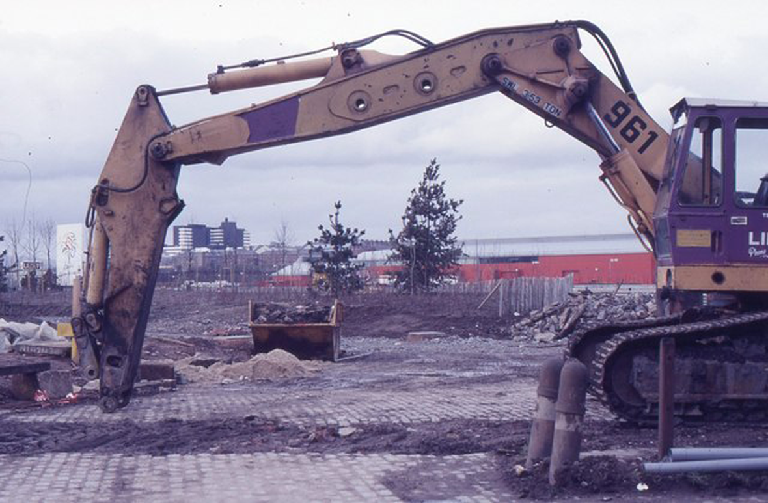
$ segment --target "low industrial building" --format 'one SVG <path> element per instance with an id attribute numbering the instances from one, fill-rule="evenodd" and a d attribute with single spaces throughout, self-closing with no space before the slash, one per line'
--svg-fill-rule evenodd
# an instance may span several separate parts
<path id="1" fill-rule="evenodd" d="M 653 254 L 645 249 L 634 234 L 606 234 L 602 235 L 461 240 L 463 255 L 453 276 L 457 282 L 475 282 L 522 277 L 561 277 L 573 275 L 575 284 L 636 284 L 641 285 L 654 283 L 655 264 Z M 390 261 L 391 249 L 381 249 L 360 252 L 355 260 L 364 264 L 364 274 L 370 284 L 387 285 L 402 265 Z M 276 272 L 271 278 L 271 284 L 290 286 L 308 286 L 311 282 L 309 265 L 304 258 L 299 258 L 296 262 Z"/>

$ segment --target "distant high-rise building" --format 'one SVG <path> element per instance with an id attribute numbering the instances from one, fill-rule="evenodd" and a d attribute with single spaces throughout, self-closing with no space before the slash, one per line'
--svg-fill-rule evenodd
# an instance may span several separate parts
<path id="1" fill-rule="evenodd" d="M 210 237 L 209 234 L 209 228 L 203 224 L 190 224 L 183 226 L 173 226 L 173 245 L 182 249 L 191 249 L 209 246 Z"/>
<path id="2" fill-rule="evenodd" d="M 209 230 L 210 234 L 209 247 L 215 249 L 224 248 L 224 234 L 222 229 L 218 228 L 210 228 Z"/>
<path id="3" fill-rule="evenodd" d="M 207 247 L 212 249 L 235 248 L 242 248 L 250 245 L 250 236 L 245 230 L 237 227 L 236 223 L 225 218 L 219 227 L 209 227 L 203 224 L 191 224 L 173 227 L 173 246 L 182 250 Z"/>
<path id="4" fill-rule="evenodd" d="M 223 223 L 221 223 L 219 229 L 221 233 L 221 242 L 224 248 L 242 248 L 244 245 L 244 230 L 237 227 L 235 222 L 230 222 L 226 217 Z"/>

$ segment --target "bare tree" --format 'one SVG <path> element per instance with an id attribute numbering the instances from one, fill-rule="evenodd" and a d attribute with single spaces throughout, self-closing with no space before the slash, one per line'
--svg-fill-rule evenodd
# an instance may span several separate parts
<path id="1" fill-rule="evenodd" d="M 23 247 L 27 256 L 31 261 L 31 268 L 27 274 L 27 287 L 32 291 L 37 291 L 39 285 L 37 267 L 39 255 L 41 250 L 42 242 L 40 231 L 40 222 L 36 220 L 35 215 L 32 213 L 27 223 L 26 235 L 27 236 Z"/>
<path id="2" fill-rule="evenodd" d="M 52 253 L 55 249 L 56 229 L 56 222 L 49 218 L 40 222 L 38 229 L 43 248 L 45 249 L 46 255 L 46 268 L 51 271 L 51 257 Z"/>
<path id="3" fill-rule="evenodd" d="M 8 248 L 11 256 L 11 263 L 8 267 L 11 272 L 13 272 L 14 280 L 13 288 L 19 287 L 20 281 L 20 273 L 19 269 L 20 263 L 20 253 L 23 246 L 23 238 L 22 234 L 23 228 L 23 222 L 20 224 L 15 217 L 12 217 L 6 221 L 6 228 L 5 233 L 8 244 Z"/>
<path id="4" fill-rule="evenodd" d="M 28 221 L 27 238 L 24 245 L 24 249 L 33 263 L 37 263 L 42 241 L 39 229 L 40 229 L 40 223 L 35 219 L 35 215 L 33 213 Z"/>
<path id="5" fill-rule="evenodd" d="M 5 265 L 5 259 L 7 254 L 7 250 L 3 249 L 0 253 L 0 293 L 7 292 L 8 287 L 7 282 L 7 269 Z M 3 242 L 5 240 L 5 236 L 0 235 L 0 242 Z M 2 303 L 0 300 L 0 308 Z"/>
<path id="6" fill-rule="evenodd" d="M 285 220 L 281 219 L 280 225 L 274 231 L 274 246 L 278 249 L 280 264 L 279 270 L 286 266 L 286 262 L 288 250 L 292 243 L 293 239 L 293 233 Z"/>

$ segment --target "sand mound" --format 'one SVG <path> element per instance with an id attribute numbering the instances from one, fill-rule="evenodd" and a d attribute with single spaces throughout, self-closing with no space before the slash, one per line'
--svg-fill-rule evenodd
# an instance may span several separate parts
<path id="1" fill-rule="evenodd" d="M 222 362 L 217 362 L 207 367 L 194 363 L 202 360 L 198 356 L 185 359 L 177 362 L 177 368 L 182 375 L 191 382 L 229 382 L 243 380 L 274 380 L 309 376 L 319 371 L 321 367 L 321 363 L 300 360 L 290 353 L 280 349 L 276 349 L 268 353 L 255 355 L 248 361 L 229 364 Z"/>

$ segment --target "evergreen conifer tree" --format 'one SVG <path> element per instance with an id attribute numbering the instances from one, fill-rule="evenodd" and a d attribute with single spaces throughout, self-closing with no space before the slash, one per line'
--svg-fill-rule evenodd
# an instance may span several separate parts
<path id="1" fill-rule="evenodd" d="M 445 193 L 445 181 L 440 180 L 440 165 L 433 158 L 426 168 L 421 181 L 417 187 L 412 190 L 402 219 L 403 228 L 396 236 L 390 229 L 390 238 L 394 251 L 392 259 L 404 266 L 396 275 L 395 284 L 405 291 L 415 292 L 428 291 L 444 282 L 454 271 L 462 252 L 454 233 L 461 217 L 457 210 L 464 201 L 448 198 Z"/>

